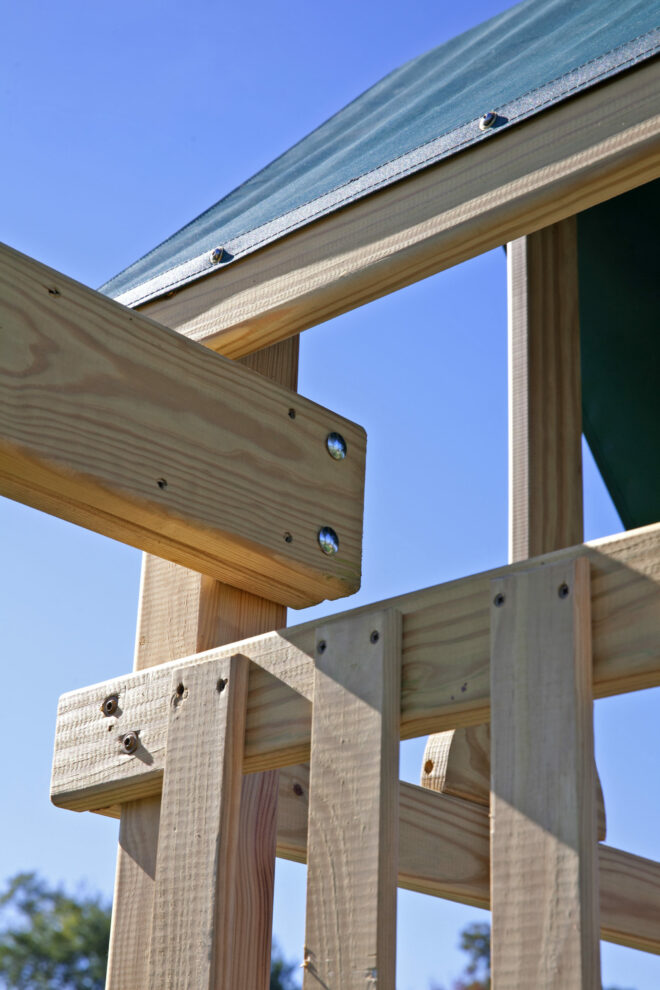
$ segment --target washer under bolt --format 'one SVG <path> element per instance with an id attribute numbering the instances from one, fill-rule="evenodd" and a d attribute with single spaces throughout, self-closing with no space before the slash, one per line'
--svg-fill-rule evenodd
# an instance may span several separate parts
<path id="1" fill-rule="evenodd" d="M 326 439 L 326 445 L 328 452 L 333 459 L 338 460 L 342 460 L 346 457 L 347 449 L 347 445 L 342 435 L 336 432 L 330 432 Z"/>
<path id="2" fill-rule="evenodd" d="M 115 714 L 118 709 L 118 695 L 112 694 L 105 699 L 101 706 L 101 711 L 105 716 L 109 717 Z"/>
<path id="3" fill-rule="evenodd" d="M 224 254 L 224 249 L 221 245 L 212 250 L 211 255 L 211 260 L 214 264 L 218 264 L 223 260 Z"/>
<path id="4" fill-rule="evenodd" d="M 318 534 L 318 542 L 323 552 L 328 555 L 333 555 L 337 553 L 339 548 L 339 540 L 335 531 L 330 527 L 322 527 Z"/>
<path id="5" fill-rule="evenodd" d="M 486 130 L 492 127 L 495 123 L 497 119 L 497 114 L 491 111 L 485 113 L 480 117 L 479 122 L 479 130 Z"/>
<path id="6" fill-rule="evenodd" d="M 130 731 L 123 736 L 121 740 L 121 745 L 123 750 L 126 754 L 131 755 L 138 749 L 139 743 L 138 734 L 134 731 Z"/>

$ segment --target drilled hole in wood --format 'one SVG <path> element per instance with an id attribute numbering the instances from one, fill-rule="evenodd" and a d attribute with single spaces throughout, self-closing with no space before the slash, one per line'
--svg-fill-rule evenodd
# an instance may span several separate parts
<path id="1" fill-rule="evenodd" d="M 303 794 L 303 787 L 297 782 L 296 781 L 293 785 L 293 792 L 298 796 L 302 796 Z"/>
<path id="2" fill-rule="evenodd" d="M 293 542 L 293 537 L 291 533 L 287 531 L 284 535 L 284 541 L 289 544 Z"/>
<path id="3" fill-rule="evenodd" d="M 217 683 L 216 688 L 218 693 L 222 693 L 226 687 L 227 681 L 226 679 L 220 678 Z"/>
<path id="4" fill-rule="evenodd" d="M 157 487 L 158 485 L 159 489 L 164 490 L 168 487 L 168 483 L 166 479 L 162 478 L 160 478 L 157 482 Z"/>
<path id="5" fill-rule="evenodd" d="M 375 631 L 375 630 L 371 632 L 370 637 L 370 641 L 373 645 L 379 641 L 379 635 L 378 631 Z"/>
<path id="6" fill-rule="evenodd" d="M 178 697 L 182 697 L 184 693 L 185 689 L 184 685 L 180 682 L 177 686 L 176 691 L 176 695 L 177 693 Z"/>
<path id="7" fill-rule="evenodd" d="M 296 417 L 296 413 L 295 409 L 291 408 L 288 410 L 288 414 L 291 419 L 295 419 Z"/>
<path id="8" fill-rule="evenodd" d="M 434 764 L 432 760 L 429 759 L 425 762 L 424 767 L 424 771 L 426 774 L 430 774 L 434 768 Z"/>
<path id="9" fill-rule="evenodd" d="M 321 640 L 318 644 L 317 649 L 319 654 L 323 654 L 325 651 L 327 647 L 326 641 L 325 640 Z"/>

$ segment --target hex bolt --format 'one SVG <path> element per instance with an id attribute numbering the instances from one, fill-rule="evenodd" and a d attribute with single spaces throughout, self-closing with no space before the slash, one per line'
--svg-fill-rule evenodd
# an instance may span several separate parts
<path id="1" fill-rule="evenodd" d="M 336 531 L 330 527 L 326 526 L 320 529 L 318 535 L 318 540 L 321 550 L 327 555 L 333 555 L 337 553 L 339 548 L 339 541 Z"/>
<path id="2" fill-rule="evenodd" d="M 493 604 L 497 607 L 502 607 L 505 601 L 505 596 L 502 592 L 495 595 L 493 600 Z"/>
<path id="3" fill-rule="evenodd" d="M 326 447 L 331 457 L 336 460 L 342 460 L 346 457 L 347 449 L 347 445 L 342 435 L 336 432 L 330 432 L 326 438 Z"/>
<path id="4" fill-rule="evenodd" d="M 564 582 L 559 586 L 558 591 L 558 595 L 560 599 L 564 599 L 568 597 L 570 590 L 568 584 Z"/>
<path id="5" fill-rule="evenodd" d="M 108 717 L 115 715 L 118 708 L 118 695 L 114 694 L 107 696 L 100 708 L 100 709 L 105 716 Z"/>
<path id="6" fill-rule="evenodd" d="M 139 743 L 138 734 L 134 731 L 130 731 L 123 736 L 121 740 L 121 745 L 123 750 L 126 754 L 131 755 L 138 749 Z"/>

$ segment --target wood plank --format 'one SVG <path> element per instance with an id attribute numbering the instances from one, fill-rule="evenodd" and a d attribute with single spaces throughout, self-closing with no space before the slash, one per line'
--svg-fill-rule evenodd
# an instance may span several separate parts
<path id="1" fill-rule="evenodd" d="M 443 729 L 484 723 L 490 718 L 489 651 L 490 579 L 585 556 L 590 562 L 595 698 L 660 685 L 660 524 L 644 528 L 407 595 L 340 615 L 335 622 L 392 607 L 403 614 L 401 738 L 410 738 Z M 128 675 L 63 695 L 59 702 L 51 791 L 53 803 L 76 810 L 96 809 L 160 792 L 164 754 L 168 683 L 167 666 Z M 252 660 L 244 768 L 247 772 L 305 762 L 309 757 L 315 623 L 308 623 L 213 651 L 215 657 L 243 653 Z M 139 728 L 153 762 L 148 766 L 118 751 L 117 734 L 123 728 Z M 107 720 L 99 709 L 105 697 L 113 692 L 121 697 L 122 714 Z"/>
<path id="2" fill-rule="evenodd" d="M 285 605 L 300 607 L 355 592 L 360 584 L 365 438 L 362 428 L 248 369 L 236 364 L 8 248 L 0 246 L 0 319 L 3 325 L 0 383 L 0 493 Z M 332 527 L 339 539 L 339 551 L 332 556 L 321 551 L 318 536 L 323 527 Z M 326 437 L 337 431 L 347 443 L 346 458 L 338 461 L 328 454 Z"/>
<path id="3" fill-rule="evenodd" d="M 508 244 L 509 350 L 509 478 L 510 550 L 509 559 L 513 562 L 581 543 L 583 539 L 582 473 L 581 441 L 582 423 L 576 220 L 575 216 Z"/>
<path id="4" fill-rule="evenodd" d="M 490 907 L 489 876 L 490 866 L 488 807 L 400 781 L 399 816 L 399 866 L 398 885 L 407 889 L 484 908 Z M 598 849 L 601 926 L 601 939 L 660 954 L 660 864 L 599 843 Z M 306 863 L 309 772 L 305 766 L 280 770 L 277 852 L 280 857 Z"/>
<path id="5" fill-rule="evenodd" d="M 464 729 L 452 730 L 430 736 L 425 747 L 419 784 L 432 790 L 462 798 L 489 807 L 491 790 L 491 736 L 489 723 Z M 606 838 L 606 815 L 601 783 L 595 767 L 597 823 L 597 839 L 601 842 Z"/>
<path id="6" fill-rule="evenodd" d="M 600 990 L 599 933 L 591 669 L 591 636 L 589 570 L 587 561 L 578 559 L 569 565 L 559 564 L 493 582 L 491 681 L 492 767 L 491 842 L 492 990 L 535 987 L 562 990 Z"/>
<path id="7" fill-rule="evenodd" d="M 148 986 L 154 990 L 176 990 L 185 987 L 230 990 L 232 971 L 231 963 L 234 895 L 242 776 L 242 755 L 248 682 L 248 661 L 240 656 L 224 660 L 210 660 L 195 666 L 173 671 L 157 862 Z"/>
<path id="8" fill-rule="evenodd" d="M 233 358 L 256 350 L 528 233 L 547 226 L 660 176 L 660 119 L 656 110 L 660 68 L 657 61 L 633 69 L 456 155 L 316 221 L 173 295 L 145 306 L 145 313 Z"/>
<path id="9" fill-rule="evenodd" d="M 306 930 L 305 938 L 303 990 L 362 990 L 367 986 L 395 990 L 396 904 L 398 833 L 398 787 L 400 684 L 400 617 L 392 611 L 363 617 L 359 622 L 335 623 L 320 626 L 317 639 L 310 769 Z"/>

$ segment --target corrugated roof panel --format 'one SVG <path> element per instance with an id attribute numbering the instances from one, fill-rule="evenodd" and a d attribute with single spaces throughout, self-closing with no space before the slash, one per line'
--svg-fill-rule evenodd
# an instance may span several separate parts
<path id="1" fill-rule="evenodd" d="M 217 269 L 209 254 L 220 243 L 229 262 L 353 200 L 492 135 L 479 129 L 477 120 L 485 111 L 498 111 L 497 128 L 508 127 L 581 90 L 660 51 L 660 0 L 527 0 L 394 71 L 257 174 L 103 287 L 102 291 L 133 306 Z"/>

